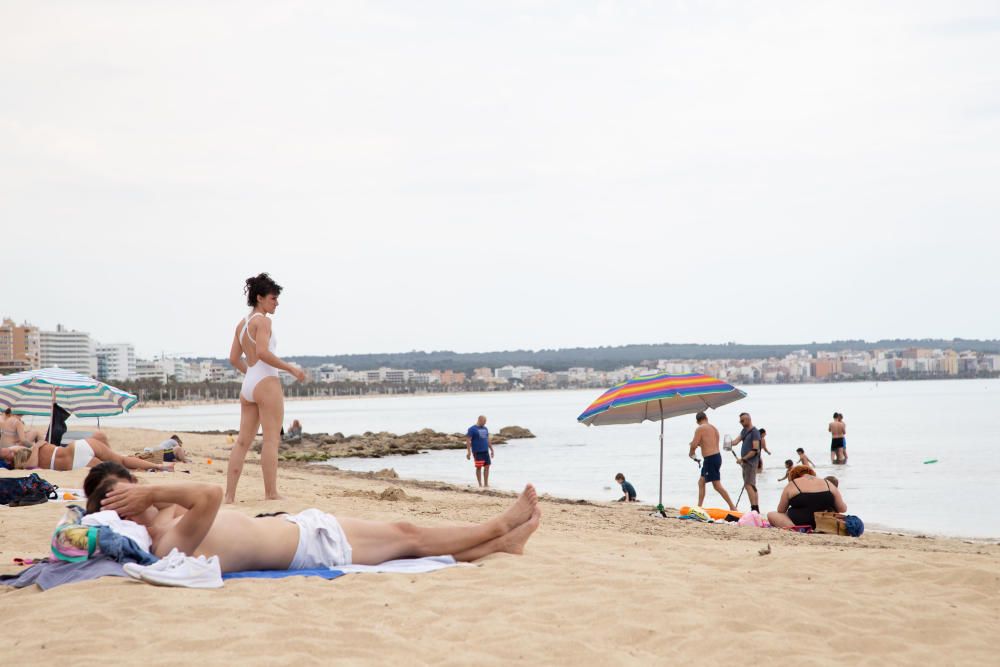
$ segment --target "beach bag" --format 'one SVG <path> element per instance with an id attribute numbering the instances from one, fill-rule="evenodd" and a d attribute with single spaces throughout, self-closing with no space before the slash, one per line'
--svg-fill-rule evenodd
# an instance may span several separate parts
<path id="1" fill-rule="evenodd" d="M 57 487 L 42 478 L 36 473 L 31 473 L 28 477 L 0 479 L 0 503 L 13 506 L 31 504 L 36 504 L 57 498 Z"/>
<path id="2" fill-rule="evenodd" d="M 759 512 L 753 510 L 746 513 L 738 520 L 738 525 L 762 528 L 770 525 L 765 518 L 761 516 Z"/>
<path id="3" fill-rule="evenodd" d="M 816 512 L 814 516 L 816 527 L 816 532 L 821 533 L 855 537 L 860 536 L 864 531 L 864 525 L 862 520 L 858 516 L 841 514 L 834 512 Z"/>
<path id="4" fill-rule="evenodd" d="M 84 509 L 76 505 L 68 505 L 53 534 L 50 547 L 53 555 L 60 560 L 71 562 L 82 562 L 99 553 L 98 542 L 98 526 L 85 526 L 80 523 L 85 513 Z"/>

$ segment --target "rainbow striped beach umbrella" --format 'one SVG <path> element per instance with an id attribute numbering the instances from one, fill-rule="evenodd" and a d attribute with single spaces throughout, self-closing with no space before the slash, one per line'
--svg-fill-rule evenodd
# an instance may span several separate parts
<path id="1" fill-rule="evenodd" d="M 668 418 L 720 407 L 746 397 L 746 393 L 725 382 L 710 376 L 696 373 L 675 375 L 664 373 L 639 376 L 614 386 L 599 397 L 578 417 L 578 421 L 586 425 L 630 424 L 646 421 L 660 421 L 660 483 L 658 511 L 663 515 L 662 492 L 663 466 L 663 421 Z"/>
<path id="2" fill-rule="evenodd" d="M 10 408 L 14 413 L 41 416 L 50 416 L 55 402 L 77 417 L 103 417 L 117 415 L 130 410 L 139 399 L 134 395 L 70 370 L 55 367 L 21 372 L 0 377 L 0 409 Z"/>

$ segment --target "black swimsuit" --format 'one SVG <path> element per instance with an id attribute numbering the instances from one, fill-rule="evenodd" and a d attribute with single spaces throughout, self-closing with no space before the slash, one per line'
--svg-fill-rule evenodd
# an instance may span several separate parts
<path id="1" fill-rule="evenodd" d="M 816 492 L 802 492 L 796 482 L 792 480 L 793 485 L 799 490 L 798 494 L 789 499 L 787 514 L 796 526 L 805 525 L 815 528 L 814 512 L 822 511 L 835 511 L 835 499 L 830 487 L 829 481 L 825 480 L 828 490 Z"/>

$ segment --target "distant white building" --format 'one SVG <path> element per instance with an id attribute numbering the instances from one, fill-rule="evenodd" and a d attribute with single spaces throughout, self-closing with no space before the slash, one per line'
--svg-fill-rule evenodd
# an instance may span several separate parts
<path id="1" fill-rule="evenodd" d="M 40 331 L 39 336 L 41 359 L 41 365 L 45 368 L 57 366 L 61 368 L 74 371 L 90 377 L 96 377 L 98 373 L 97 356 L 95 346 L 88 333 L 72 330 L 68 330 L 60 324 L 55 331 Z"/>
<path id="2" fill-rule="evenodd" d="M 319 382 L 325 383 L 346 382 L 363 382 L 367 381 L 367 373 L 360 371 L 352 371 L 341 365 L 337 364 L 324 364 L 309 370 L 312 380 Z"/>
<path id="3" fill-rule="evenodd" d="M 106 380 L 126 381 L 136 379 L 136 359 L 134 345 L 127 343 L 98 343 L 96 347 L 97 365 L 97 377 Z"/>
<path id="4" fill-rule="evenodd" d="M 157 361 L 138 359 L 136 365 L 135 380 L 154 380 L 163 383 L 166 381 L 166 376 L 162 368 Z"/>
<path id="5" fill-rule="evenodd" d="M 509 380 L 514 379 L 521 380 L 542 373 L 540 369 L 528 366 L 519 366 L 508 365 L 494 369 L 494 376 L 499 379 Z"/>

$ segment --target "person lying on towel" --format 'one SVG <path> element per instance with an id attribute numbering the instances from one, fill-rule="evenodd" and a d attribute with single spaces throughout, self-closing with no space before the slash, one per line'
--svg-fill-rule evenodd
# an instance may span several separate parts
<path id="1" fill-rule="evenodd" d="M 190 556 L 218 556 L 222 572 L 330 568 L 351 564 L 376 565 L 393 559 L 451 555 L 458 561 L 472 561 L 497 552 L 523 554 L 524 546 L 539 525 L 541 513 L 535 488 L 529 484 L 506 512 L 478 525 L 424 527 L 405 522 L 384 522 L 334 516 L 312 508 L 296 514 L 252 518 L 234 510 L 222 509 L 223 491 L 219 486 L 202 483 L 151 485 L 134 483 L 128 471 L 105 465 L 89 473 L 102 479 L 84 481 L 84 488 L 94 488 L 94 494 L 88 494 L 87 513 L 110 510 L 147 528 L 152 539 L 151 553 L 163 558 L 174 548 Z"/>

